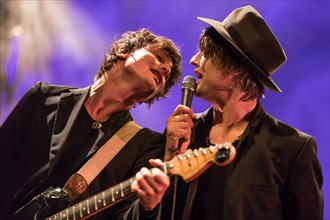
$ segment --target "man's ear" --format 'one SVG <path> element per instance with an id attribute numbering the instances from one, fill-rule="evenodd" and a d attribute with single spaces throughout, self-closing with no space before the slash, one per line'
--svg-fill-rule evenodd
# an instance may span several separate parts
<path id="1" fill-rule="evenodd" d="M 125 60 L 131 55 L 128 53 L 119 53 L 117 52 L 116 54 L 119 60 Z"/>

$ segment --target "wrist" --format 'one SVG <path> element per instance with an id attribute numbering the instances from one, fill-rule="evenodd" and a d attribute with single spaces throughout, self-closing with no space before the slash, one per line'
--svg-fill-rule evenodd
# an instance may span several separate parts
<path id="1" fill-rule="evenodd" d="M 177 155 L 179 151 L 177 147 L 177 149 L 171 149 L 167 148 L 165 151 L 164 161 L 168 161 L 172 159 L 173 157 Z"/>
<path id="2" fill-rule="evenodd" d="M 147 219 L 151 218 L 149 219 L 153 219 L 153 217 L 157 215 L 158 211 L 159 204 L 152 208 L 147 208 L 144 206 L 143 205 L 141 201 L 140 202 L 140 211 L 144 217 L 145 216 Z"/>

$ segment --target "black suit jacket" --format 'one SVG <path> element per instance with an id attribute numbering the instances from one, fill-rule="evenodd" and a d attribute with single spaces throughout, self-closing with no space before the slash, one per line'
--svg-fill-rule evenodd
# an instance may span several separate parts
<path id="1" fill-rule="evenodd" d="M 323 180 L 321 168 L 317 155 L 317 149 L 315 139 L 309 135 L 291 127 L 264 112 L 259 103 L 253 113 L 254 115 L 242 137 L 237 145 L 237 155 L 233 162 L 224 168 L 213 165 L 200 176 L 190 219 L 199 219 L 208 220 L 212 219 L 235 220 L 271 220 L 294 219 L 319 220 L 323 219 L 323 205 L 322 184 Z M 201 114 L 197 114 L 190 148 L 208 147 L 206 142 L 213 119 L 213 109 L 211 108 Z M 186 202 L 188 184 L 179 179 L 176 198 L 175 219 L 180 219 Z M 170 188 L 163 202 L 162 213 L 162 219 L 170 219 L 173 200 Z"/>
<path id="2" fill-rule="evenodd" d="M 12 218 L 13 212 L 43 190 L 51 186 L 48 180 L 50 176 L 56 175 L 52 177 L 58 185 L 53 187 L 62 187 L 71 175 L 84 164 L 88 157 L 92 155 L 123 125 L 128 121 L 133 120 L 128 111 L 120 112 L 113 114 L 86 146 L 82 146 L 81 151 L 77 152 L 75 164 L 70 161 L 59 162 L 62 155 L 71 147 L 67 144 L 78 114 L 83 107 L 90 88 L 78 89 L 66 86 L 55 86 L 39 82 L 26 93 L 7 118 L 0 128 L 0 201 L 0 216 L 8 216 L 4 219 Z M 90 185 L 87 190 L 77 201 L 85 199 L 133 176 L 141 167 L 148 166 L 149 158 L 160 158 L 163 153 L 164 145 L 164 136 L 156 132 L 143 128 L 136 136 L 131 139 Z M 111 219 L 124 214 L 136 197 L 132 198 L 108 209 L 94 217 L 100 219 Z M 55 174 L 56 167 L 62 163 L 66 170 Z"/>

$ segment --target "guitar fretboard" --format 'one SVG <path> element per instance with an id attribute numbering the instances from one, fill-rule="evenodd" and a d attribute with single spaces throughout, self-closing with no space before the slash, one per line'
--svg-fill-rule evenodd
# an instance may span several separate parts
<path id="1" fill-rule="evenodd" d="M 115 203 L 118 202 L 132 194 L 131 185 L 135 178 L 133 177 L 113 187 L 109 188 L 104 191 L 93 196 L 68 208 L 49 217 L 45 220 L 75 220 L 84 218 L 95 214 Z M 164 166 L 160 167 L 166 174 L 170 168 L 168 163 L 164 163 Z"/>
<path id="2" fill-rule="evenodd" d="M 178 175 L 182 177 L 184 181 L 189 182 L 198 176 L 208 168 L 213 162 L 220 166 L 225 166 L 233 160 L 236 154 L 235 148 L 229 144 L 227 145 L 221 145 L 211 146 L 208 148 L 202 148 L 193 150 L 189 149 L 183 154 L 175 156 L 170 162 L 164 162 L 163 166 L 159 167 L 162 170 L 168 175 Z M 115 203 L 118 202 L 132 194 L 131 186 L 135 178 L 131 178 L 115 186 L 97 194 L 64 210 L 47 218 L 46 220 L 73 220 L 84 219 L 93 215 L 109 207 Z"/>
<path id="3" fill-rule="evenodd" d="M 80 219 L 95 213 L 104 209 L 111 204 L 118 202 L 132 193 L 131 186 L 132 183 L 135 178 L 130 179 L 125 181 L 115 186 L 93 196 L 66 209 L 54 215 L 47 218 L 47 220 L 58 220 L 63 219 L 71 220 Z"/>

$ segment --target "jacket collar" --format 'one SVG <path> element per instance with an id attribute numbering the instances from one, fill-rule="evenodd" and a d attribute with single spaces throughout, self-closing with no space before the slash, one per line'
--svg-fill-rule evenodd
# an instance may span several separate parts
<path id="1" fill-rule="evenodd" d="M 49 169 L 48 173 L 51 173 L 59 157 L 62 152 L 64 147 L 63 147 L 66 141 L 72 127 L 76 119 L 79 112 L 83 106 L 85 100 L 89 94 L 90 86 L 85 88 L 79 89 L 72 89 L 68 92 L 62 93 L 59 100 L 58 107 L 56 114 L 50 150 Z"/>
<path id="2" fill-rule="evenodd" d="M 195 116 L 195 125 L 192 131 L 192 134 L 191 143 L 200 145 L 205 143 L 205 139 L 207 138 L 212 124 L 214 120 L 213 115 L 214 108 L 212 106 L 208 108 L 208 109 L 201 113 L 196 113 Z M 252 115 L 249 124 L 247 128 L 243 134 L 241 139 L 245 138 L 260 125 L 262 119 L 265 114 L 264 110 L 260 103 L 258 103 L 255 108 L 251 113 Z M 198 140 L 196 135 L 195 133 L 197 129 L 198 131 Z M 203 128 L 197 128 L 201 126 Z"/>

